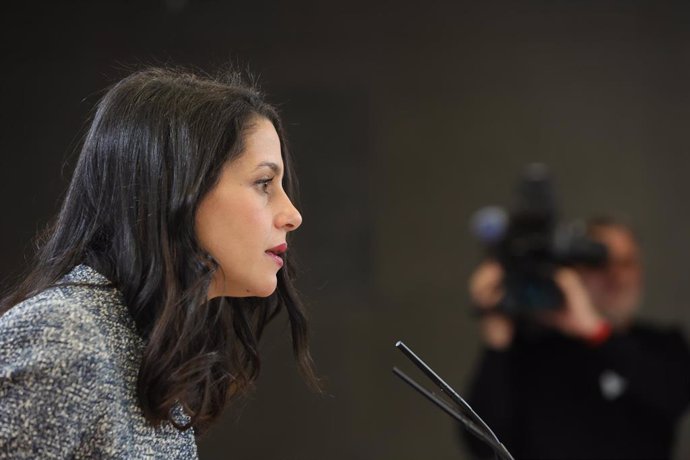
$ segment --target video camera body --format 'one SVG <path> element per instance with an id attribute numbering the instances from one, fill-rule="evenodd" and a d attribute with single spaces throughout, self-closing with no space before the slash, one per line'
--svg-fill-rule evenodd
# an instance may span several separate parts
<path id="1" fill-rule="evenodd" d="M 504 297 L 496 308 L 512 316 L 528 315 L 536 311 L 558 308 L 563 305 L 564 298 L 553 277 L 556 270 L 564 266 L 579 266 L 584 265 L 594 267 L 605 266 L 607 259 L 606 246 L 587 237 L 584 225 L 575 223 L 562 226 L 558 221 L 558 213 L 553 186 L 548 169 L 543 164 L 531 164 L 526 169 L 517 186 L 514 205 L 508 214 L 500 208 L 490 207 L 479 210 L 473 218 L 474 233 L 486 244 L 490 258 L 497 260 L 504 269 Z"/>

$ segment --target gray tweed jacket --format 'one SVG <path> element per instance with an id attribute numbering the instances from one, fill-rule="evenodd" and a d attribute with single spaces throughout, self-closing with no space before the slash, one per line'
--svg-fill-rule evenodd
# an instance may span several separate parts
<path id="1" fill-rule="evenodd" d="M 0 458 L 62 459 L 125 458 L 197 459 L 195 439 L 192 430 L 180 432 L 168 423 L 154 429 L 144 418 L 136 396 L 136 382 L 144 344 L 120 295 L 107 279 L 88 266 L 81 265 L 75 268 L 55 286 L 15 306 L 0 318 Z M 91 286 L 72 286 L 65 283 L 87 283 Z"/>

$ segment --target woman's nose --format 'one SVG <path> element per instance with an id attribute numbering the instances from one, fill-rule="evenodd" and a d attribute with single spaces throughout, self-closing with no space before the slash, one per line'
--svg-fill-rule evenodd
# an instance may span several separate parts
<path id="1" fill-rule="evenodd" d="M 303 218 L 298 210 L 286 195 L 286 205 L 283 211 L 277 216 L 277 220 L 276 225 L 279 228 L 283 228 L 287 231 L 291 231 L 295 230 L 302 224 Z"/>

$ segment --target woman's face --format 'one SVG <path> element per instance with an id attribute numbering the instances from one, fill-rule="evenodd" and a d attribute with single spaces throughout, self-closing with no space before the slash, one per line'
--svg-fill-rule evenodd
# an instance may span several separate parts
<path id="1" fill-rule="evenodd" d="M 276 274 L 283 264 L 283 254 L 287 248 L 285 235 L 300 226 L 302 217 L 282 188 L 283 164 L 279 137 L 272 123 L 267 119 L 257 117 L 248 128 L 244 138 L 245 149 L 239 156 L 225 164 L 217 184 L 201 201 L 195 217 L 196 233 L 201 246 L 221 265 L 216 272 L 209 288 L 208 299 L 222 296 L 241 297 L 253 296 L 266 297 L 275 291 L 277 283 Z"/>

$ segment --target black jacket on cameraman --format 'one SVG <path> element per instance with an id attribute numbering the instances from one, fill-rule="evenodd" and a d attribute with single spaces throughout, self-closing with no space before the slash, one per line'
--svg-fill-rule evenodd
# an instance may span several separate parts
<path id="1" fill-rule="evenodd" d="M 595 347 L 552 331 L 526 335 L 519 326 L 512 345 L 504 351 L 484 350 L 470 388 L 469 402 L 495 433 L 516 459 L 667 459 L 671 457 L 677 422 L 690 402 L 690 351 L 681 331 L 670 329 L 664 330 L 638 323 L 624 333 L 615 333 L 603 343 Z M 494 458 L 490 450 L 466 431 L 465 438 L 470 449 L 478 458 Z"/>

